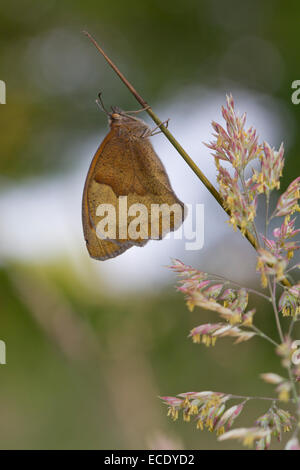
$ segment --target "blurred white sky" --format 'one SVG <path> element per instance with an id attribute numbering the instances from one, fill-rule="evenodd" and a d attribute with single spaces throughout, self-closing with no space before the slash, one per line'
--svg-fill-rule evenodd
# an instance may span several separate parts
<path id="1" fill-rule="evenodd" d="M 152 142 L 170 177 L 173 188 L 180 199 L 187 204 L 205 203 L 205 247 L 199 251 L 185 251 L 184 246 L 186 240 L 172 240 L 152 241 L 142 248 L 132 248 L 117 258 L 103 262 L 90 259 L 86 250 L 81 225 L 81 202 L 83 187 L 87 171 L 94 152 L 105 134 L 94 136 L 80 147 L 70 148 L 68 152 L 73 156 L 74 165 L 67 175 L 31 180 L 17 186 L 7 183 L 0 193 L 0 259 L 4 262 L 8 260 L 21 260 L 42 262 L 61 256 L 67 257 L 75 269 L 85 277 L 87 273 L 94 273 L 97 282 L 98 275 L 102 286 L 110 291 L 154 288 L 169 280 L 170 272 L 162 266 L 170 264 L 170 258 L 177 257 L 188 263 L 238 279 L 245 277 L 250 265 L 254 269 L 254 261 L 251 256 L 252 249 L 240 234 L 234 234 L 225 222 L 226 216 L 199 180 L 163 135 L 153 137 Z M 190 89 L 177 98 L 176 102 L 161 104 L 160 108 L 156 109 L 161 119 L 171 118 L 169 126 L 171 131 L 209 179 L 215 184 L 215 172 L 213 159 L 202 142 L 211 140 L 211 121 L 215 120 L 223 124 L 219 107 L 225 102 L 225 91 L 216 92 L 205 89 Z M 291 143 L 293 127 L 288 114 L 281 104 L 264 95 L 254 95 L 241 90 L 231 89 L 236 103 L 236 109 L 241 113 L 247 110 L 247 126 L 254 125 L 258 131 L 261 140 L 266 140 L 273 146 L 278 147 L 281 141 Z"/>

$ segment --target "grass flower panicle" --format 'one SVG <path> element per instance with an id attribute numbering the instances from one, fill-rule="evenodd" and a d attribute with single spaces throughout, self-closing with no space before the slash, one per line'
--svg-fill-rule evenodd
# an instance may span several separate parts
<path id="1" fill-rule="evenodd" d="M 186 422 L 195 421 L 197 429 L 215 431 L 219 440 L 237 439 L 247 446 L 259 449 L 269 449 L 273 438 L 281 441 L 283 433 L 293 430 L 293 435 L 288 441 L 285 448 L 291 450 L 300 450 L 299 440 L 300 430 L 300 399 L 298 387 L 300 379 L 300 365 L 293 363 L 294 349 L 293 329 L 300 317 L 300 281 L 293 277 L 300 265 L 289 266 L 294 254 L 300 247 L 296 213 L 300 211 L 300 177 L 296 178 L 280 196 L 273 213 L 269 216 L 269 210 L 272 192 L 279 189 L 284 166 L 284 148 L 282 143 L 277 151 L 266 142 L 260 144 L 255 128 L 245 129 L 246 113 L 240 116 L 236 113 L 232 95 L 228 95 L 226 107 L 222 107 L 222 115 L 225 121 L 225 128 L 213 121 L 214 140 L 207 145 L 211 150 L 215 160 L 219 189 L 224 205 L 230 213 L 229 223 L 235 228 L 239 228 L 243 234 L 251 233 L 256 242 L 257 254 L 257 270 L 260 274 L 264 293 L 238 284 L 221 276 L 198 270 L 175 259 L 170 267 L 180 277 L 178 291 L 185 295 L 187 305 L 190 310 L 197 308 L 206 310 L 217 317 L 217 321 L 198 325 L 191 330 L 189 336 L 194 343 L 214 347 L 218 338 L 233 337 L 236 343 L 247 341 L 256 336 L 267 340 L 281 359 L 281 365 L 287 371 L 286 378 L 274 372 L 262 373 L 261 378 L 267 383 L 274 386 L 278 398 L 258 397 L 246 397 L 216 392 L 194 392 L 182 393 L 175 397 L 160 397 L 168 407 L 168 414 L 173 419 L 183 418 Z M 249 294 L 261 296 L 272 306 L 279 338 L 278 342 L 261 331 L 254 323 L 255 309 L 248 309 Z M 271 407 L 257 419 L 252 427 L 231 429 L 233 424 L 243 410 L 246 403 L 253 399 L 271 402 Z M 265 198 L 266 213 L 264 234 L 260 234 L 256 225 L 256 214 L 261 198 Z M 288 411 L 278 407 L 279 402 L 293 404 L 294 416 Z M 259 165 L 252 168 L 252 175 L 246 180 L 245 169 L 256 160 Z M 281 323 L 281 316 L 290 318 L 289 328 L 284 332 Z M 284 218 L 270 234 L 270 220 Z M 229 400 L 240 400 L 238 404 L 227 406 Z"/>

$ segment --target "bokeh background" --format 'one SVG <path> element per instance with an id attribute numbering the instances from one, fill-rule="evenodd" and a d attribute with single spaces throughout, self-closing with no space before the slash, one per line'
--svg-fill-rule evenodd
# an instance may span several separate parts
<path id="1" fill-rule="evenodd" d="M 202 311 L 188 312 L 181 295 L 174 290 L 175 278 L 166 267 L 173 256 L 208 271 L 218 273 L 259 288 L 253 249 L 240 235 L 232 232 L 221 209 L 163 136 L 153 137 L 153 143 L 166 167 L 177 195 L 186 203 L 205 203 L 205 244 L 203 250 L 187 252 L 182 240 L 151 242 L 143 249 L 133 248 L 119 258 L 101 263 L 88 258 L 81 230 L 81 194 L 90 159 L 107 131 L 107 118 L 94 104 L 100 90 L 107 106 L 117 105 L 125 109 L 139 109 L 136 102 L 81 31 L 85 29 L 92 33 L 163 120 L 171 117 L 170 129 L 200 167 L 214 183 L 215 177 L 213 161 L 202 142 L 210 139 L 212 118 L 221 121 L 220 108 L 226 93 L 233 92 L 237 109 L 248 112 L 248 123 L 256 126 L 261 137 L 277 148 L 284 140 L 286 151 L 286 165 L 282 189 L 299 174 L 300 108 L 291 103 L 291 83 L 300 77 L 298 38 L 300 3 L 292 0 L 288 5 L 283 1 L 153 0 L 149 1 L 57 0 L 11 0 L 0 4 L 0 78 L 7 84 L 7 105 L 0 105 L 0 310 L 0 337 L 7 344 L 7 364 L 0 366 L 0 447 L 7 449 L 144 449 L 148 448 L 199 449 L 240 448 L 236 443 L 217 443 L 214 434 L 196 431 L 193 424 L 171 423 L 158 397 L 193 390 L 213 390 L 239 394 L 272 395 L 271 386 L 261 383 L 258 374 L 266 371 L 282 372 L 271 347 L 258 338 L 236 347 L 226 338 L 211 349 L 192 344 L 187 337 L 190 329 L 211 316 Z M 259 326 L 275 337 L 272 313 L 254 298 Z M 266 407 L 252 403 L 237 424 L 250 426 Z"/>

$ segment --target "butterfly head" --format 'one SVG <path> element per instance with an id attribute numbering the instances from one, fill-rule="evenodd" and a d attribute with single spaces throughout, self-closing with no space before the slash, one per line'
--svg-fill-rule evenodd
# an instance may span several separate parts
<path id="1" fill-rule="evenodd" d="M 146 134 L 149 130 L 149 126 L 143 121 L 133 116 L 129 113 L 125 112 L 118 107 L 112 107 L 112 112 L 108 114 L 110 127 L 117 127 L 121 130 L 123 129 L 131 134 L 136 137 L 140 137 Z"/>
<path id="2" fill-rule="evenodd" d="M 125 112 L 120 108 L 116 106 L 111 107 L 111 112 L 107 111 L 104 105 L 102 99 L 100 92 L 96 101 L 97 104 L 104 113 L 108 116 L 109 124 L 111 128 L 117 128 L 120 134 L 128 133 L 131 137 L 136 138 L 144 137 L 148 135 L 149 127 L 146 123 L 136 117 L 132 116 L 130 112 Z"/>

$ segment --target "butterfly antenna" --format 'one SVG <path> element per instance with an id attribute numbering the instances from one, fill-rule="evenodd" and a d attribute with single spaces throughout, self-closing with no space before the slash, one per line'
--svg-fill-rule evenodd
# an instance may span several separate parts
<path id="1" fill-rule="evenodd" d="M 96 103 L 99 107 L 105 114 L 109 116 L 110 114 L 105 107 L 102 99 L 102 93 L 101 91 L 98 95 L 98 98 L 96 99 Z"/>

